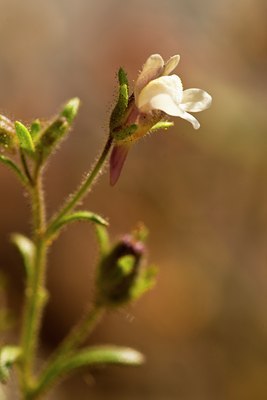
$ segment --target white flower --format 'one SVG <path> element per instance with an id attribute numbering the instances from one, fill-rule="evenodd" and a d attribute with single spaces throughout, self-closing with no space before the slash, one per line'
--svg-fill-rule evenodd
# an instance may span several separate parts
<path id="1" fill-rule="evenodd" d="M 211 104 L 212 98 L 208 93 L 200 89 L 194 88 L 183 90 L 181 79 L 176 74 L 168 75 L 175 69 L 179 62 L 180 56 L 176 55 L 170 58 L 165 65 L 160 54 L 154 54 L 149 57 L 145 63 L 141 72 L 136 82 L 134 90 L 135 102 L 136 106 L 141 113 L 147 114 L 154 110 L 160 110 L 168 115 L 180 117 L 190 122 L 196 130 L 200 127 L 198 120 L 187 112 L 199 112 L 208 108 Z"/>
<path id="2" fill-rule="evenodd" d="M 163 58 L 158 54 L 154 54 L 149 57 L 145 63 L 141 72 L 134 86 L 134 96 L 131 96 L 125 114 L 122 119 L 120 129 L 114 132 L 115 138 L 110 160 L 110 182 L 113 186 L 119 178 L 129 150 L 133 143 L 154 129 L 159 129 L 166 120 L 166 115 L 180 117 L 190 122 L 196 130 L 200 127 L 198 120 L 188 112 L 199 112 L 208 108 L 211 104 L 212 98 L 208 93 L 200 89 L 194 88 L 183 90 L 181 79 L 175 74 L 170 75 L 179 63 L 180 56 L 176 55 L 170 58 L 165 64 Z M 134 131 L 126 130 L 130 127 L 134 127 Z M 119 137 L 123 133 L 125 135 L 123 138 Z"/>

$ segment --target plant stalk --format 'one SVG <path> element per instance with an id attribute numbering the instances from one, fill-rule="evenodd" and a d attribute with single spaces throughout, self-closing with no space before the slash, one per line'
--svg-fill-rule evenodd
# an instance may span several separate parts
<path id="1" fill-rule="evenodd" d="M 35 399 L 41 394 L 47 391 L 50 386 L 52 381 L 54 381 L 61 377 L 62 373 L 61 369 L 62 361 L 76 350 L 79 346 L 83 344 L 95 327 L 102 317 L 105 310 L 102 306 L 95 305 L 95 306 L 85 313 L 83 317 L 79 323 L 72 330 L 52 356 L 49 362 L 44 370 L 35 386 L 32 389 L 30 395 L 30 399 Z M 51 382 L 51 376 L 54 377 Z"/>
<path id="2" fill-rule="evenodd" d="M 24 316 L 23 320 L 21 344 L 22 349 L 21 370 L 21 381 L 24 398 L 28 399 L 27 394 L 32 383 L 33 379 L 33 371 L 36 349 L 37 348 L 43 310 L 46 298 L 45 285 L 45 277 L 47 245 L 44 237 L 44 233 L 46 228 L 45 217 L 45 207 L 42 186 L 41 175 L 38 175 L 30 190 L 32 206 L 33 232 L 33 239 L 35 246 L 35 253 L 32 278 L 28 280 L 26 290 Z"/>
<path id="3" fill-rule="evenodd" d="M 48 231 L 53 231 L 53 227 L 57 225 L 57 224 L 61 219 L 64 216 L 74 208 L 84 197 L 90 190 L 93 184 L 96 180 L 99 175 L 108 155 L 112 145 L 113 141 L 112 137 L 109 136 L 103 150 L 95 164 L 92 170 L 87 175 L 78 188 L 67 200 L 61 209 L 48 226 Z"/>

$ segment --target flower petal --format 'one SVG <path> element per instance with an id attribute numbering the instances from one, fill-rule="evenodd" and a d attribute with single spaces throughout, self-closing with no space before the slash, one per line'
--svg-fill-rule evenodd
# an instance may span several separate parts
<path id="1" fill-rule="evenodd" d="M 181 110 L 180 110 L 179 106 L 182 99 L 183 92 L 182 89 L 182 83 L 180 79 L 177 75 L 172 75 L 170 76 L 163 76 L 159 78 L 153 80 L 148 83 L 143 89 L 136 100 L 136 104 L 140 111 L 146 113 L 153 110 L 160 110 L 165 112 L 166 114 L 175 116 L 180 115 Z"/>
<path id="2" fill-rule="evenodd" d="M 180 107 L 185 111 L 195 112 L 199 112 L 204 110 L 210 107 L 212 101 L 212 97 L 206 92 L 203 90 L 195 88 L 191 88 L 191 89 L 184 90 L 182 100 Z"/>
<path id="3" fill-rule="evenodd" d="M 199 121 L 193 116 L 190 114 L 182 110 L 181 109 L 181 114 L 178 116 L 181 117 L 181 118 L 186 120 L 192 124 L 194 129 L 199 129 L 200 125 Z"/>
<path id="4" fill-rule="evenodd" d="M 164 65 L 164 61 L 160 55 L 158 54 L 152 54 L 147 60 L 144 65 L 140 74 L 139 75 L 135 84 L 134 92 L 135 98 L 137 98 L 140 92 L 147 84 L 149 82 L 154 79 L 158 78 L 161 74 L 163 70 Z"/>
<path id="5" fill-rule="evenodd" d="M 130 145 L 128 143 L 126 144 L 114 145 L 114 146 L 111 153 L 110 160 L 110 184 L 113 186 L 117 182 L 119 178 L 124 164 L 129 150 Z"/>
<path id="6" fill-rule="evenodd" d="M 162 75 L 168 75 L 175 69 L 178 64 L 180 60 L 180 55 L 173 55 L 166 63 Z"/>

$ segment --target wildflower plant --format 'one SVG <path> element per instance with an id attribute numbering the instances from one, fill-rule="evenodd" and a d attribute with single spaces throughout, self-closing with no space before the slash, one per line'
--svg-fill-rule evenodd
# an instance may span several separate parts
<path id="1" fill-rule="evenodd" d="M 142 226 L 131 233 L 123 235 L 117 242 L 111 245 L 108 230 L 108 222 L 102 217 L 91 211 L 80 209 L 81 202 L 90 191 L 94 182 L 98 179 L 110 153 L 110 184 L 114 185 L 119 177 L 130 147 L 141 137 L 150 132 L 168 128 L 174 124 L 169 120 L 169 116 L 177 116 L 190 121 L 195 129 L 199 129 L 199 122 L 188 112 L 198 112 L 210 107 L 212 97 L 205 91 L 198 89 L 183 90 L 180 78 L 172 73 L 179 61 L 179 56 L 173 56 L 165 63 L 160 55 L 156 54 L 149 57 L 135 83 L 133 93 L 129 95 L 129 86 L 126 73 L 121 68 L 118 73 L 119 91 L 118 99 L 110 118 L 110 129 L 105 145 L 96 162 L 77 188 L 65 201 L 59 210 L 48 219 L 46 213 L 45 194 L 43 186 L 43 176 L 47 162 L 68 133 L 79 110 L 80 102 L 78 98 L 70 99 L 53 119 L 46 122 L 34 121 L 29 127 L 18 121 L 14 122 L 0 114 L 0 162 L 14 172 L 30 199 L 32 212 L 32 234 L 30 238 L 20 233 L 11 234 L 11 240 L 21 255 L 25 270 L 25 297 L 20 336 L 17 344 L 5 344 L 0 350 L 0 379 L 2 383 L 8 382 L 10 370 L 13 367 L 17 374 L 21 396 L 24 400 L 36 399 L 45 393 L 60 379 L 79 368 L 105 364 L 138 365 L 143 363 L 145 357 L 134 349 L 109 345 L 89 346 L 85 343 L 98 322 L 103 316 L 106 310 L 115 309 L 135 301 L 155 283 L 155 268 L 146 265 L 146 229 Z M 86 305 L 84 313 L 81 318 L 50 357 L 37 367 L 40 332 L 43 314 L 49 295 L 46 288 L 47 252 L 64 228 L 77 221 L 88 221 L 94 226 L 99 245 L 99 258 L 95 273 L 95 284 L 94 297 L 90 305 Z"/>

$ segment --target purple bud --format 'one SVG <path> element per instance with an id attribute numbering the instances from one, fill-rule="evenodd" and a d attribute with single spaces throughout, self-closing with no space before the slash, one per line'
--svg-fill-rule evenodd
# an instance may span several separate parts
<path id="1" fill-rule="evenodd" d="M 131 235 L 125 235 L 111 250 L 101 261 L 98 269 L 97 284 L 97 302 L 107 305 L 115 306 L 128 301 L 131 299 L 132 290 L 135 285 L 139 272 L 141 260 L 145 250 L 143 243 L 134 239 Z"/>
<path id="2" fill-rule="evenodd" d="M 110 158 L 110 184 L 113 186 L 117 182 L 119 178 L 124 164 L 129 150 L 129 143 L 125 144 L 115 144 L 112 150 L 112 152 Z"/>

